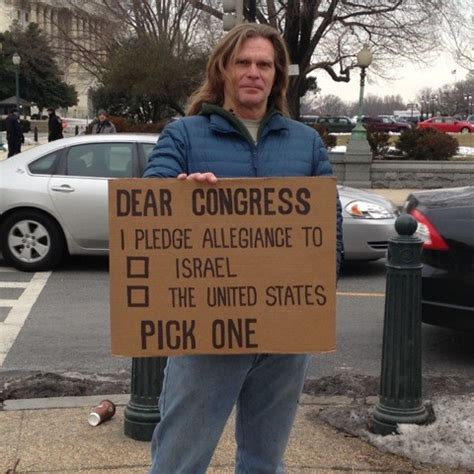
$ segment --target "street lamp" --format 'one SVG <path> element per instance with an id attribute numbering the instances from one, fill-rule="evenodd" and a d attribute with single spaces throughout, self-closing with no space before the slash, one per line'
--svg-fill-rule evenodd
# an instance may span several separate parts
<path id="1" fill-rule="evenodd" d="M 433 95 L 430 97 L 431 109 L 431 117 L 433 117 L 435 115 L 436 111 L 436 103 L 438 99 L 438 97 L 437 95 Z"/>
<path id="2" fill-rule="evenodd" d="M 358 108 L 357 123 L 355 127 L 352 132 L 351 139 L 360 140 L 366 139 L 366 131 L 362 124 L 363 101 L 364 93 L 364 89 L 366 73 L 366 69 L 372 62 L 373 56 L 370 50 L 366 44 L 357 55 L 357 66 L 361 67 L 360 80 L 360 84 L 359 99 Z"/>
<path id="3" fill-rule="evenodd" d="M 21 62 L 21 58 L 19 54 L 15 52 L 12 57 L 12 61 L 15 66 L 16 89 L 16 106 L 18 110 L 20 110 L 19 89 L 19 67 Z"/>
<path id="4" fill-rule="evenodd" d="M 470 94 L 465 94 L 464 96 L 464 100 L 467 101 L 467 110 L 466 108 L 467 115 L 471 115 L 472 113 L 473 100 L 473 96 Z"/>
<path id="5" fill-rule="evenodd" d="M 370 145 L 367 138 L 367 133 L 362 123 L 363 100 L 366 69 L 372 62 L 372 54 L 367 45 L 361 50 L 357 55 L 357 66 L 361 67 L 360 80 L 360 88 L 358 110 L 357 122 L 355 127 L 352 131 L 351 136 L 346 148 L 346 152 L 344 156 L 345 168 L 345 176 L 344 185 L 360 188 L 372 188 L 371 177 L 371 166 L 373 155 Z"/>

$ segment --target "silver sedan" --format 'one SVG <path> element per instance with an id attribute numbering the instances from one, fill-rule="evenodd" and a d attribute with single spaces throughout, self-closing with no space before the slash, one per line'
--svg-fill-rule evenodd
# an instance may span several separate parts
<path id="1" fill-rule="evenodd" d="M 338 188 L 343 211 L 344 253 L 345 260 L 375 260 L 385 257 L 390 237 L 395 236 L 396 232 L 394 227 L 395 221 L 399 214 L 399 210 L 395 204 L 378 194 L 349 187 L 342 186 Z"/>
<path id="2" fill-rule="evenodd" d="M 157 135 L 133 134 L 115 134 L 111 135 L 85 135 L 56 141 L 33 148 L 0 163 L 0 249 L 6 261 L 18 269 L 26 271 L 40 271 L 54 268 L 66 253 L 73 255 L 106 255 L 108 251 L 108 179 L 113 178 L 141 177 L 147 160 L 157 140 Z M 388 238 L 394 234 L 394 220 L 398 211 L 391 202 L 377 195 L 346 187 L 340 187 L 339 191 L 344 211 L 344 240 L 346 260 L 375 260 L 385 256 Z"/>

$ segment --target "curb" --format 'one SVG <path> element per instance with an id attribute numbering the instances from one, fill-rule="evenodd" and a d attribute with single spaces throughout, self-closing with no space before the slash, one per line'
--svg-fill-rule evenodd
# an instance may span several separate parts
<path id="1" fill-rule="evenodd" d="M 78 408 L 91 407 L 98 405 L 102 400 L 107 399 L 111 400 L 117 406 L 126 406 L 130 399 L 130 394 L 105 394 L 103 395 L 81 396 L 59 397 L 42 398 L 9 400 L 5 400 L 1 411 L 45 410 L 52 409 Z M 301 406 L 339 407 L 346 407 L 351 405 L 366 404 L 371 405 L 376 403 L 379 398 L 374 396 L 357 399 L 345 396 L 316 396 L 303 393 L 299 402 Z"/>
<path id="2" fill-rule="evenodd" d="M 107 399 L 112 400 L 116 406 L 125 406 L 128 402 L 131 396 L 127 394 L 113 394 L 109 395 L 105 395 L 82 396 L 76 397 L 62 397 L 40 398 L 30 399 L 4 400 L 3 411 L 39 410 L 73 408 L 93 407 L 99 404 L 102 400 Z"/>

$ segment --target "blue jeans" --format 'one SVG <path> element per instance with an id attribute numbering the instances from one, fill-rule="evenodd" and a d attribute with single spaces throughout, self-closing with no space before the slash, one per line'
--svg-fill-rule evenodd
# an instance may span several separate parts
<path id="1" fill-rule="evenodd" d="M 237 403 L 236 430 L 237 451 L 235 472 L 241 474 L 272 474 L 284 472 L 282 461 L 296 413 L 299 396 L 301 392 L 309 359 L 308 355 L 260 355 L 190 356 L 169 357 L 166 367 L 162 393 L 160 399 L 161 420 L 154 432 L 152 443 L 152 474 L 205 474 L 233 406 Z"/>

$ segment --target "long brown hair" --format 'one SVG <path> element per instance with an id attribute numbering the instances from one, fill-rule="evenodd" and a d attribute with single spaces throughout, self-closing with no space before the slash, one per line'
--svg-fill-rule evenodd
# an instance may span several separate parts
<path id="1" fill-rule="evenodd" d="M 275 81 L 269 99 L 269 104 L 285 115 L 289 115 L 286 93 L 288 86 L 288 70 L 289 58 L 286 46 L 282 37 L 275 29 L 267 25 L 251 23 L 244 23 L 233 28 L 216 46 L 208 60 L 205 79 L 202 85 L 193 93 L 188 102 L 186 115 L 195 115 L 199 113 L 204 102 L 221 106 L 224 102 L 224 85 L 226 77 L 226 69 L 229 64 L 234 61 L 244 42 L 250 38 L 265 38 L 271 42 L 275 51 Z"/>

